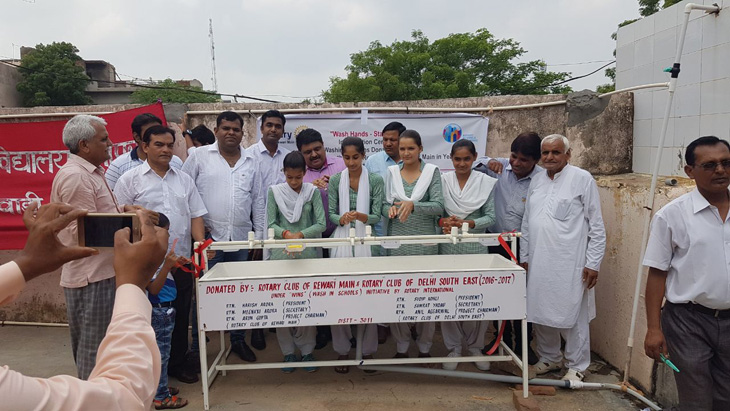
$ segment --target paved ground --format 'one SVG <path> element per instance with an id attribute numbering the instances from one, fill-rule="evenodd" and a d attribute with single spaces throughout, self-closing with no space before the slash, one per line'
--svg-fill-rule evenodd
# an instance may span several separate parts
<path id="1" fill-rule="evenodd" d="M 219 376 L 211 388 L 211 410 L 381 410 L 513 410 L 511 385 L 466 379 L 379 372 L 370 375 L 354 368 L 347 374 L 336 374 L 332 368 L 323 368 L 314 373 L 307 373 L 300 369 L 291 374 L 284 374 L 278 370 L 234 371 L 225 376 Z M 0 362 L 27 375 L 46 377 L 58 374 L 76 374 L 69 347 L 68 328 L 4 327 L 0 329 Z M 595 410 L 639 410 L 645 407 L 632 402 L 620 393 L 604 390 L 578 391 L 559 389 L 555 397 L 536 397 L 543 411 Z M 184 409 L 197 410 L 203 409 L 201 383 L 186 385 L 171 379 L 171 384 L 181 387 L 181 396 L 190 400 L 190 405 Z M 619 379 L 618 375 L 600 362 L 594 362 L 586 381 L 616 383 Z M 281 361 L 280 355 L 274 334 L 266 332 L 268 347 L 264 352 L 257 352 L 258 360 Z M 329 347 L 314 352 L 318 359 L 335 359 L 336 355 Z M 391 356 L 395 351 L 390 339 L 385 345 L 380 346 L 379 357 Z M 432 355 L 446 355 L 445 351 L 437 333 Z M 472 364 L 460 364 L 458 369 L 464 371 L 476 371 Z M 211 333 L 212 340 L 207 347 L 218 347 L 216 333 Z M 229 363 L 240 362 L 234 353 L 229 359 Z"/>

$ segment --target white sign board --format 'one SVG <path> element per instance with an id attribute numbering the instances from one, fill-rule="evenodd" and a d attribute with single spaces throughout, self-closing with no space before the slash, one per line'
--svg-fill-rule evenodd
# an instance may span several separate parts
<path id="1" fill-rule="evenodd" d="M 450 159 L 451 145 L 462 138 L 473 142 L 479 155 L 486 154 L 488 118 L 479 115 L 460 113 L 430 114 L 373 114 L 365 110 L 359 114 L 325 114 L 309 115 L 305 114 L 287 115 L 284 135 L 280 142 L 280 146 L 296 152 L 296 136 L 299 131 L 308 128 L 315 129 L 321 133 L 328 155 L 340 156 L 342 139 L 349 136 L 362 138 L 367 156 L 382 151 L 382 129 L 389 123 L 395 121 L 401 122 L 406 128 L 418 131 L 421 136 L 424 149 L 422 159 L 437 166 L 443 171 L 453 171 L 453 165 Z M 258 140 L 262 136 L 258 127 Z"/>
<path id="2" fill-rule="evenodd" d="M 525 272 L 518 268 L 514 270 L 487 270 L 468 272 L 448 272 L 347 275 L 199 281 L 198 288 L 201 327 L 204 331 L 276 327 L 348 324 L 513 319 L 523 319 L 526 311 L 525 289 L 526 285 Z"/>

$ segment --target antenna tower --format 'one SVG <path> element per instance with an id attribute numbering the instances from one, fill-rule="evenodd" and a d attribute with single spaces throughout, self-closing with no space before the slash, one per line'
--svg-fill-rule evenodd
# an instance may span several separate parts
<path id="1" fill-rule="evenodd" d="M 211 59 L 212 81 L 213 91 L 217 91 L 217 76 L 215 60 L 215 50 L 213 32 L 212 17 L 209 20 L 209 35 L 210 41 Z"/>

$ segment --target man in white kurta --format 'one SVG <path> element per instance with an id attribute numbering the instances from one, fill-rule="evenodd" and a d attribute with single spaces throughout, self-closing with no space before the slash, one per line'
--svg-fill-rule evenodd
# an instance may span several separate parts
<path id="1" fill-rule="evenodd" d="M 540 360 L 535 367 L 538 374 L 561 369 L 561 337 L 566 340 L 565 355 L 567 372 L 562 379 L 580 381 L 590 362 L 589 322 L 595 317 L 595 301 L 593 287 L 597 281 L 598 273 L 605 249 L 605 231 L 600 208 L 600 201 L 596 184 L 590 173 L 577 167 L 569 165 L 570 154 L 568 140 L 559 134 L 545 137 L 541 146 L 542 161 L 545 171 L 534 178 L 530 186 L 522 227 L 521 262 L 528 263 L 527 304 L 527 319 L 535 324 L 537 350 Z"/>

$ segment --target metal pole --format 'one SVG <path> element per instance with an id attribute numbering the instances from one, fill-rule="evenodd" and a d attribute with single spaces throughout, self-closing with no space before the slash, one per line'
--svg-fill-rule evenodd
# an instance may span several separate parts
<path id="1" fill-rule="evenodd" d="M 665 139 L 677 81 L 680 70 L 680 62 L 690 14 L 693 9 L 698 9 L 710 12 L 719 12 L 720 8 L 716 6 L 707 6 L 690 3 L 685 6 L 684 17 L 671 74 L 668 90 L 669 94 L 666 106 L 659 140 L 657 153 L 654 164 L 648 201 L 644 211 L 644 219 L 640 258 L 637 271 L 629 335 L 627 342 L 627 356 L 624 370 L 623 383 L 628 384 L 634 341 L 635 328 L 640 294 L 644 271 L 643 262 L 646 246 L 648 240 L 651 217 L 654 205 L 656 187 Z"/>
<path id="2" fill-rule="evenodd" d="M 522 345 L 522 361 L 523 397 L 528 398 L 529 394 L 528 383 L 529 369 L 528 352 L 528 348 L 527 323 L 526 319 L 521 321 Z"/>

